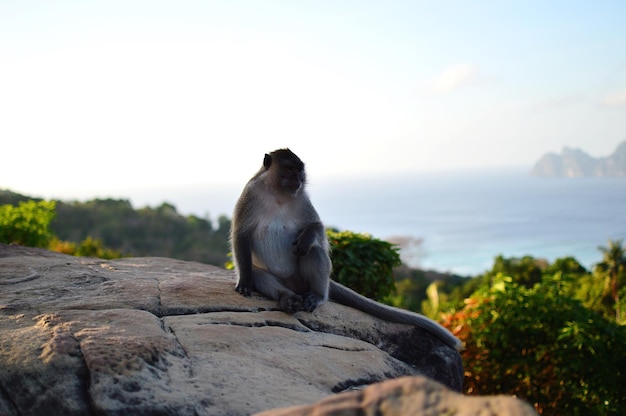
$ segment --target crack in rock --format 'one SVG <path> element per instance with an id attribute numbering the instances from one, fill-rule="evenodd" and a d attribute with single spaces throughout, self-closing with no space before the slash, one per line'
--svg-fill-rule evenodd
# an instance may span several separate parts
<path id="1" fill-rule="evenodd" d="M 369 375 L 369 376 L 356 379 L 349 379 L 336 384 L 331 389 L 333 393 L 337 393 L 354 390 L 360 390 L 367 386 L 376 383 L 386 379 L 376 375 Z"/>
<path id="2" fill-rule="evenodd" d="M 162 297 L 160 296 L 162 295 L 161 282 L 159 279 L 156 279 L 157 283 L 157 312 L 156 316 L 160 318 L 164 316 L 163 313 Z"/>
<path id="3" fill-rule="evenodd" d="M 240 307 L 233 306 L 231 307 L 225 307 L 219 306 L 217 307 L 208 305 L 203 307 L 171 307 L 161 306 L 159 317 L 169 317 L 184 316 L 224 312 L 225 313 L 257 313 L 271 311 L 277 311 L 277 309 L 253 308 L 244 306 Z"/>
<path id="4" fill-rule="evenodd" d="M 25 276 L 17 277 L 1 280 L 0 281 L 0 285 L 10 285 L 22 283 L 30 281 L 35 280 L 41 277 L 41 275 L 31 269 L 31 273 L 29 275 Z"/>
<path id="5" fill-rule="evenodd" d="M 193 362 L 187 350 L 184 346 L 180 341 L 175 331 L 171 326 L 167 326 L 167 332 L 171 334 L 179 348 L 183 351 L 184 355 L 184 358 L 188 360 L 189 362 L 189 367 L 188 376 L 189 378 L 193 378 L 195 376 L 193 368 Z M 162 319 L 161 322 L 163 326 L 165 332 L 165 324 Z"/>
<path id="6" fill-rule="evenodd" d="M 356 352 L 367 351 L 367 349 L 363 348 L 353 347 L 355 348 L 340 347 L 335 345 L 323 344 L 318 344 L 319 347 L 327 348 L 341 351 L 352 352 Z"/>
<path id="7" fill-rule="evenodd" d="M 312 332 L 308 328 L 304 328 L 300 325 L 296 324 L 289 324 L 285 322 L 279 321 L 270 321 L 268 320 L 256 322 L 230 322 L 210 321 L 210 320 L 202 324 L 205 325 L 222 325 L 237 326 L 253 328 L 272 327 L 278 327 L 296 331 L 299 332 Z"/>

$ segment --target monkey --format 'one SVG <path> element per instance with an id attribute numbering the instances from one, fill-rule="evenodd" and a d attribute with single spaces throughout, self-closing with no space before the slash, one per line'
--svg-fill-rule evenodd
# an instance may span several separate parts
<path id="1" fill-rule="evenodd" d="M 246 184 L 235 206 L 231 227 L 230 239 L 234 265 L 237 275 L 236 291 L 249 298 L 253 290 L 277 302 L 280 309 L 291 314 L 302 311 L 311 312 L 328 299 L 357 309 L 387 321 L 414 325 L 429 331 L 453 348 L 461 350 L 461 342 L 444 327 L 423 315 L 381 304 L 363 296 L 331 279 L 332 267 L 330 248 L 323 225 L 305 190 L 306 178 L 304 164 L 296 154 L 287 148 L 265 154 L 261 168 Z"/>

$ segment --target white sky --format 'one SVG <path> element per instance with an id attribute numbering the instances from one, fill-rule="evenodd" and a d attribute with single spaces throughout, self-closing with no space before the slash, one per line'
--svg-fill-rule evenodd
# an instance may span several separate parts
<path id="1" fill-rule="evenodd" d="M 563 146 L 580 147 L 595 156 L 608 156 L 626 136 L 626 1 L 499 1 L 388 1 L 206 0 L 0 1 L 0 187 L 35 196 L 73 197 L 124 196 L 125 190 L 212 184 L 237 184 L 239 190 L 260 165 L 265 152 L 288 146 L 306 162 L 312 177 L 500 166 L 532 165 L 545 151 L 560 151 Z"/>

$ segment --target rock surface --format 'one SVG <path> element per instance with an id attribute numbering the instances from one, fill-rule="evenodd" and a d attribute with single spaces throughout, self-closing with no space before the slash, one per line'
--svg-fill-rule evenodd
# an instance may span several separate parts
<path id="1" fill-rule="evenodd" d="M 537 414 L 531 406 L 520 400 L 506 396 L 467 397 L 451 391 L 438 383 L 423 377 L 404 377 L 368 386 L 360 391 L 347 392 L 326 398 L 315 404 L 272 410 L 260 413 L 255 416 L 372 416 L 441 415 L 468 416 L 478 415 L 485 416 L 497 415 L 518 416 L 536 416 Z"/>
<path id="2" fill-rule="evenodd" d="M 312 403 L 332 394 L 397 377 L 424 375 L 458 391 L 462 384 L 462 364 L 458 353 L 421 329 L 383 321 L 342 305 L 328 302 L 312 313 L 299 313 L 292 316 L 277 310 L 274 302 L 259 296 L 244 298 L 234 291 L 234 273 L 213 266 L 162 258 L 128 258 L 111 261 L 67 256 L 39 249 L 0 245 L 0 415 L 54 415 L 125 414 L 229 415 L 250 414 L 268 409 Z"/>

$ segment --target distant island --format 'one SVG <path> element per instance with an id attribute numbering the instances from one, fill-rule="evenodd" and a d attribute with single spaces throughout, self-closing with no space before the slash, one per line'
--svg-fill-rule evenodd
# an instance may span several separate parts
<path id="1" fill-rule="evenodd" d="M 560 155 L 555 153 L 547 153 L 538 161 L 534 165 L 530 173 L 534 176 L 545 177 L 626 177 L 626 140 L 617 147 L 612 155 L 607 157 L 595 158 L 589 155 L 582 150 L 565 147 L 562 151 Z"/>

